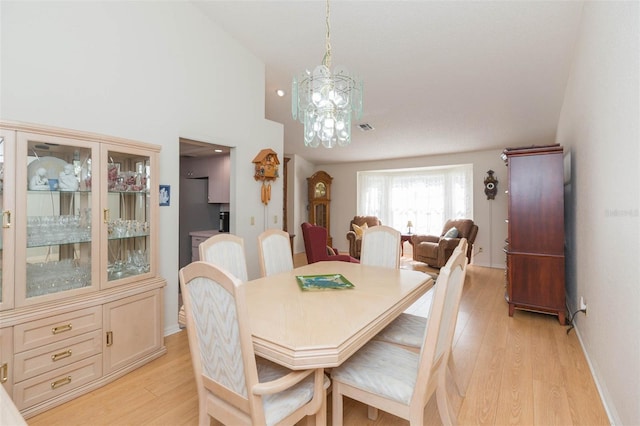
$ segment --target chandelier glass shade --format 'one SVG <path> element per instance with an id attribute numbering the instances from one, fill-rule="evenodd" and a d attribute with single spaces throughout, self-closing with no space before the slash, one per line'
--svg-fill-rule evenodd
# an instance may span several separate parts
<path id="1" fill-rule="evenodd" d="M 329 4 L 327 0 L 327 21 L 326 51 L 322 65 L 318 65 L 312 72 L 308 70 L 293 79 L 292 88 L 292 114 L 294 119 L 298 119 L 304 126 L 304 146 L 317 147 L 321 144 L 328 149 L 337 146 L 347 146 L 351 141 L 351 129 L 352 115 L 357 119 L 361 118 L 363 104 L 362 100 L 363 90 L 362 81 L 349 73 L 345 67 L 336 67 L 332 73 L 330 69 L 331 61 L 330 29 L 329 22 Z"/>

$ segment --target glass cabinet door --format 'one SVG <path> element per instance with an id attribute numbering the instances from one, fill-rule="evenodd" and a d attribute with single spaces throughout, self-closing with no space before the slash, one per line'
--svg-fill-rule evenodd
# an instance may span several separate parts
<path id="1" fill-rule="evenodd" d="M 327 205 L 324 203 L 319 203 L 314 206 L 315 212 L 314 216 L 315 220 L 315 225 L 327 228 Z"/>
<path id="2" fill-rule="evenodd" d="M 60 297 L 97 290 L 99 277 L 92 265 L 92 254 L 99 248 L 92 243 L 99 237 L 94 225 L 98 199 L 93 196 L 92 169 L 97 149 L 93 143 L 70 139 L 19 132 L 17 148 L 17 205 L 23 207 L 26 213 L 16 218 L 17 234 L 16 239 L 19 243 L 16 247 L 16 304 L 21 305 L 41 302 Z"/>
<path id="3" fill-rule="evenodd" d="M 2 215 L 2 228 L 0 228 L 0 310 L 9 309 L 13 307 L 13 285 L 14 281 L 13 252 L 13 247 L 15 247 L 15 224 L 14 226 L 15 212 L 14 204 L 15 196 L 15 183 L 14 179 L 15 167 L 15 132 L 10 130 L 0 129 L 0 212 Z"/>
<path id="4" fill-rule="evenodd" d="M 106 232 L 106 256 L 102 256 L 107 265 L 102 265 L 106 272 L 106 281 L 103 279 L 103 287 L 109 287 L 135 281 L 145 274 L 150 275 L 152 254 L 151 235 L 152 220 L 151 215 L 152 198 L 157 201 L 157 197 L 152 196 L 151 188 L 152 158 L 148 152 L 131 147 L 126 153 L 112 149 L 106 149 L 104 166 L 106 194 L 106 199 L 103 203 L 103 232 Z"/>

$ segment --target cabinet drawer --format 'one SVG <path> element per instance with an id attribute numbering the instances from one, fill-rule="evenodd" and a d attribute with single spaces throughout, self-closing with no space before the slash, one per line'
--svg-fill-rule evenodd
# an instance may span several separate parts
<path id="1" fill-rule="evenodd" d="M 102 355 L 96 355 L 91 357 L 52 371 L 21 382 L 14 385 L 14 401 L 19 410 L 24 409 L 77 388 L 101 377 L 102 373 Z"/>
<path id="2" fill-rule="evenodd" d="M 0 328 L 0 387 L 3 387 L 9 395 L 12 395 L 13 389 L 13 335 L 13 331 L 11 327 L 4 328 Z"/>
<path id="3" fill-rule="evenodd" d="M 36 348 L 40 346 L 53 343 L 98 329 L 102 329 L 102 306 L 97 306 L 89 308 L 58 315 L 39 320 L 17 325 L 14 328 L 14 349 L 16 353 Z"/>
<path id="4" fill-rule="evenodd" d="M 192 257 L 191 255 L 192 262 L 200 260 L 199 257 L 199 245 L 211 237 L 197 236 L 192 236 L 191 239 L 191 251 Z"/>
<path id="5" fill-rule="evenodd" d="M 210 237 L 192 236 L 192 248 L 195 248 L 197 251 L 198 249 L 200 244 L 209 238 Z"/>
<path id="6" fill-rule="evenodd" d="M 101 353 L 102 343 L 102 329 L 98 330 L 38 348 L 16 354 L 14 360 L 14 381 L 18 382 L 38 375 L 73 363 L 93 355 Z"/>
<path id="7" fill-rule="evenodd" d="M 533 309 L 543 309 L 556 311 L 564 311 L 565 307 L 564 256 L 527 255 L 509 255 L 508 265 L 509 263 L 510 302 L 514 303 L 519 306 L 527 306 Z"/>

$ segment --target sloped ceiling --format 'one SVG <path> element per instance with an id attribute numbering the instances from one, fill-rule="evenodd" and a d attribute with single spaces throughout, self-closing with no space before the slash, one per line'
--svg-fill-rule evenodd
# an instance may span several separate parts
<path id="1" fill-rule="evenodd" d="M 314 163 L 330 163 L 441 154 L 497 148 L 553 143 L 583 6 L 581 1 L 373 1 L 333 0 L 331 4 L 331 29 L 332 65 L 343 65 L 364 79 L 364 116 L 353 125 L 351 146 L 344 148 L 305 148 L 302 139 L 302 125 L 291 118 L 291 77 L 321 64 L 325 49 L 325 1 L 286 1 L 193 1 L 200 10 L 266 64 L 265 118 L 284 124 L 285 154 L 297 154 Z M 375 129 L 364 133 L 357 126 L 364 122 Z M 279 98 L 274 91 L 279 88 L 286 89 L 287 95 Z"/>

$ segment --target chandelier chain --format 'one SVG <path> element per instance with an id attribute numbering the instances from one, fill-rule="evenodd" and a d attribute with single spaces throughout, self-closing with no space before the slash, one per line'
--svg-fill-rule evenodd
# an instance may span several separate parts
<path id="1" fill-rule="evenodd" d="M 331 53 L 330 30 L 330 7 L 329 0 L 327 0 L 326 5 L 326 52 L 323 60 L 323 64 L 328 68 L 332 67 L 331 66 Z"/>

